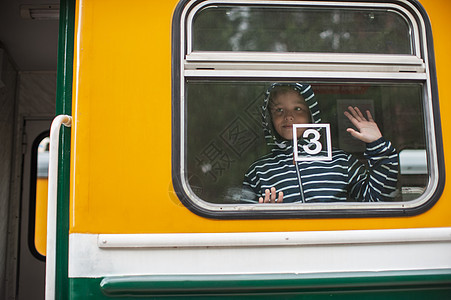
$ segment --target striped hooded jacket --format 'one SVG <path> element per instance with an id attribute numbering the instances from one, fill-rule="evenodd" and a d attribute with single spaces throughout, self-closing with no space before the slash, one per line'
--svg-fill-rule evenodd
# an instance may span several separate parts
<path id="1" fill-rule="evenodd" d="M 253 163 L 245 174 L 242 197 L 243 203 L 253 203 L 258 202 L 258 198 L 264 195 L 265 190 L 275 186 L 277 192 L 282 191 L 284 194 L 283 203 L 302 202 L 310 203 L 317 202 L 357 201 L 373 202 L 390 200 L 396 191 L 398 168 L 398 155 L 391 143 L 382 138 L 366 145 L 364 156 L 367 160 L 368 168 L 353 156 L 339 149 L 332 149 L 332 161 L 302 161 L 294 163 L 292 141 L 282 140 L 274 129 L 270 118 L 269 105 L 271 90 L 278 86 L 288 85 L 301 94 L 309 107 L 313 123 L 321 123 L 320 112 L 310 85 L 302 84 L 280 84 L 276 83 L 271 86 L 266 93 L 262 109 L 263 124 L 266 142 L 273 148 L 270 153 Z M 300 140 L 299 144 L 309 142 L 304 140 Z"/>

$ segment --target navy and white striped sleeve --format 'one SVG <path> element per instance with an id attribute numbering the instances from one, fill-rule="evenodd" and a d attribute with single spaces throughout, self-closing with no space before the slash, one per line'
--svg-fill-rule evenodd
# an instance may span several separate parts
<path id="1" fill-rule="evenodd" d="M 392 200 L 396 193 L 398 172 L 398 155 L 396 150 L 392 145 L 390 141 L 386 141 L 383 137 L 371 143 L 368 143 L 364 155 L 368 163 L 368 168 L 358 162 L 356 158 L 350 155 L 349 164 L 349 175 L 348 179 L 350 188 L 349 193 L 351 198 L 357 201 L 372 202 Z"/>
<path id="2" fill-rule="evenodd" d="M 256 169 L 251 167 L 249 171 L 245 173 L 243 184 L 242 191 L 240 199 L 241 203 L 258 203 L 258 196 L 257 191 L 260 190 L 259 184 L 258 181 L 255 170 Z"/>

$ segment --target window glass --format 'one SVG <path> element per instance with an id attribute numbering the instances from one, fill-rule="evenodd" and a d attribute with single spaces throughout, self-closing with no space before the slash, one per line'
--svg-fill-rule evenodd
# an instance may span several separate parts
<path id="1" fill-rule="evenodd" d="M 266 91 L 272 82 L 260 81 L 189 80 L 186 83 L 186 179 L 192 192 L 203 201 L 219 204 L 245 204 L 247 199 L 243 194 L 243 178 L 251 164 L 272 151 L 264 137 L 262 121 L 262 107 Z M 368 164 L 364 154 L 366 144 L 352 137 L 346 130 L 351 125 L 344 112 L 348 106 L 358 106 L 362 111 L 369 110 L 383 135 L 402 155 L 400 171 L 396 184 L 396 192 L 387 201 L 408 201 L 419 197 L 428 185 L 428 168 L 426 159 L 427 143 L 425 133 L 423 84 L 419 83 L 335 82 L 303 82 L 312 86 L 321 116 L 321 123 L 330 125 L 331 144 L 334 149 L 340 149 L 353 156 L 363 164 Z M 360 198 L 347 201 L 364 201 Z M 327 201 L 334 201 L 332 197 Z"/>
<path id="2" fill-rule="evenodd" d="M 49 149 L 49 137 L 45 137 L 39 144 L 37 150 L 37 165 L 36 188 L 35 218 L 35 226 L 34 239 L 35 247 L 38 253 L 44 256 L 46 255 L 46 243 L 47 209 L 48 187 L 48 171 Z"/>
<path id="3" fill-rule="evenodd" d="M 197 13 L 193 21 L 192 37 L 193 51 L 251 51 L 274 52 L 320 52 L 353 53 L 402 54 L 412 54 L 412 41 L 408 21 L 400 14 L 392 10 L 382 9 L 322 8 L 311 8 L 299 6 L 248 6 L 216 5 L 206 7 Z"/>
<path id="4" fill-rule="evenodd" d="M 195 212 L 205 216 L 238 218 L 370 215 L 416 214 L 432 206 L 443 189 L 443 168 L 434 61 L 428 19 L 416 7 L 388 1 L 333 2 L 227 1 L 208 1 L 186 1 L 180 20 L 180 34 L 175 31 L 173 43 L 182 49 L 173 52 L 174 78 L 173 87 L 174 128 L 173 145 L 174 187 L 183 203 Z M 280 118 L 287 109 L 279 104 L 289 102 L 289 93 L 283 90 L 281 83 L 295 89 L 300 94 L 314 92 L 314 101 L 301 98 L 302 105 L 292 106 L 298 120 L 287 125 Z M 254 205 L 273 185 L 281 188 L 283 205 Z M 366 142 L 367 135 L 357 134 L 363 128 L 376 134 Z"/>

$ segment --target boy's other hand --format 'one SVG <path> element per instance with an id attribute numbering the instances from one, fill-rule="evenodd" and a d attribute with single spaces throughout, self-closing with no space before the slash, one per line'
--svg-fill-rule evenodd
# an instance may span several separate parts
<path id="1" fill-rule="evenodd" d="M 277 197 L 276 192 L 276 190 L 273 186 L 271 189 L 266 189 L 264 198 L 262 197 L 259 198 L 259 203 L 282 203 L 283 201 L 283 192 L 279 192 Z"/>
<path id="2" fill-rule="evenodd" d="M 366 143 L 370 143 L 375 141 L 382 137 L 382 135 L 377 125 L 374 121 L 371 114 L 368 109 L 366 112 L 368 121 L 364 116 L 360 110 L 356 107 L 348 107 L 349 112 L 347 111 L 344 112 L 345 115 L 352 123 L 357 129 L 357 131 L 351 128 L 347 128 L 347 132 L 348 132 L 353 136 L 358 139 Z"/>

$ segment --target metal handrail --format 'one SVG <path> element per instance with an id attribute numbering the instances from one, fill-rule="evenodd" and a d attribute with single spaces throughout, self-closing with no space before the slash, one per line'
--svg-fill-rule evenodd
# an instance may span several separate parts
<path id="1" fill-rule="evenodd" d="M 72 117 L 67 115 L 60 115 L 55 117 L 52 123 L 50 133 L 49 165 L 48 180 L 48 197 L 47 220 L 46 272 L 46 300 L 55 300 L 56 261 L 56 236 L 57 232 L 56 228 L 57 224 L 57 197 L 58 175 L 59 142 L 59 136 L 61 125 L 68 127 L 70 127 L 72 122 Z"/>

